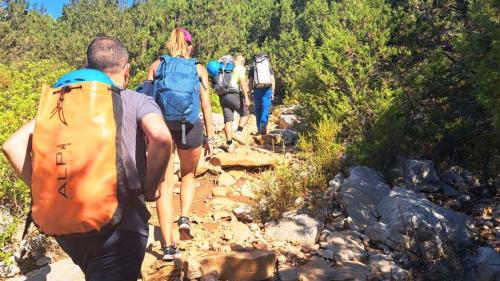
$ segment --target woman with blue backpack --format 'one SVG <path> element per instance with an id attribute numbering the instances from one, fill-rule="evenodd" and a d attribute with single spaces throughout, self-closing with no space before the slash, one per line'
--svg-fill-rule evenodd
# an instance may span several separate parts
<path id="1" fill-rule="evenodd" d="M 149 67 L 147 80 L 153 80 L 151 94 L 160 107 L 175 144 L 172 153 L 177 149 L 180 161 L 181 187 L 181 215 L 178 222 L 181 241 L 192 239 L 190 231 L 190 221 L 188 217 L 194 197 L 196 184 L 195 174 L 201 153 L 203 144 L 207 158 L 212 154 L 214 130 L 212 125 L 211 106 L 208 90 L 208 71 L 191 56 L 193 48 L 191 34 L 184 28 L 174 28 L 166 45 L 169 55 L 163 55 Z M 174 157 L 171 157 L 167 166 L 164 180 L 159 187 L 160 195 L 156 203 L 161 232 L 164 239 L 163 260 L 172 260 L 178 256 L 178 252 L 172 236 L 172 222 L 174 218 L 173 190 L 175 185 L 174 176 Z M 199 118 L 200 108 L 203 114 L 204 122 Z M 206 136 L 203 136 L 203 123 L 205 124 Z"/>

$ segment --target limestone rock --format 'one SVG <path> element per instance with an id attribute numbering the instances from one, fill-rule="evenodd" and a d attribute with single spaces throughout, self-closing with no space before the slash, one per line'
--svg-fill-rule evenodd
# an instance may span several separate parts
<path id="1" fill-rule="evenodd" d="M 469 245 L 471 241 L 471 235 L 469 231 L 472 224 L 470 218 L 466 215 L 434 204 L 423 196 L 405 188 L 395 187 L 377 206 L 377 210 L 380 215 L 380 221 L 386 225 L 389 232 L 388 239 L 384 242 L 393 249 L 405 250 L 407 247 L 411 238 L 406 236 L 409 232 L 414 232 L 421 244 L 419 247 L 432 258 L 436 258 L 444 253 L 443 247 L 443 243 L 449 243 L 459 245 Z"/>
<path id="2" fill-rule="evenodd" d="M 225 197 L 215 197 L 208 202 L 208 206 L 216 210 L 232 210 L 237 203 L 230 199 Z"/>
<path id="3" fill-rule="evenodd" d="M 271 131 L 267 134 L 272 138 L 272 144 L 277 145 L 283 145 L 287 146 L 296 144 L 298 140 L 298 133 L 292 130 L 288 129 L 276 129 Z"/>
<path id="4" fill-rule="evenodd" d="M 349 262 L 344 262 L 341 267 L 334 267 L 334 269 L 339 275 L 344 277 L 345 279 L 335 279 L 333 280 L 338 280 L 361 281 L 366 281 L 369 274 L 369 267 L 362 263 L 356 262 L 351 262 L 347 261 Z"/>
<path id="5" fill-rule="evenodd" d="M 236 181 L 232 176 L 227 173 L 223 172 L 218 178 L 217 180 L 218 186 L 226 187 L 227 186 L 231 186 L 235 184 L 236 182 Z"/>
<path id="6" fill-rule="evenodd" d="M 279 122 L 278 127 L 282 129 L 288 129 L 295 125 L 297 122 L 298 124 L 298 119 L 296 115 L 294 114 L 281 114 L 279 118 Z"/>
<path id="7" fill-rule="evenodd" d="M 243 204 L 238 207 L 233 209 L 233 213 L 239 221 L 246 222 L 244 223 L 252 222 L 253 220 L 252 213 L 252 209 L 249 205 Z"/>
<path id="8" fill-rule="evenodd" d="M 85 280 L 84 276 L 80 268 L 76 265 L 69 259 L 64 259 L 43 267 L 27 275 L 25 280 L 30 281 L 43 281 L 47 280 L 54 281 L 63 281 L 70 280 L 81 281 Z"/>
<path id="9" fill-rule="evenodd" d="M 248 241 L 253 237 L 253 233 L 252 232 L 247 225 L 238 221 L 232 221 L 229 225 L 229 229 L 232 234 L 233 238 L 231 240 L 237 243 L 242 243 L 246 241 Z"/>
<path id="10" fill-rule="evenodd" d="M 351 231 L 336 231 L 329 233 L 325 236 L 320 244 L 324 248 L 333 251 L 336 261 L 341 262 L 350 261 L 361 262 L 365 261 L 368 255 L 365 250 L 364 245 L 362 241 L 358 236 L 358 235 Z"/>
<path id="11" fill-rule="evenodd" d="M 164 280 L 172 281 L 177 279 L 181 274 L 182 266 L 182 262 L 177 259 L 172 262 L 165 262 L 156 258 L 153 262 L 151 256 L 148 260 L 152 261 L 149 268 L 145 268 L 144 261 L 142 267 L 146 269 L 142 270 L 141 268 L 141 272 L 144 281 L 166 281 Z"/>
<path id="12" fill-rule="evenodd" d="M 237 180 L 247 177 L 247 175 L 245 171 L 243 170 L 237 169 L 233 169 L 227 172 L 229 174 Z"/>
<path id="13" fill-rule="evenodd" d="M 368 262 L 371 268 L 372 274 L 377 274 L 378 276 L 382 275 L 386 279 L 397 281 L 401 281 L 408 280 L 409 273 L 405 270 L 400 267 L 393 262 L 391 257 L 387 255 L 378 254 L 370 256 L 369 262 Z"/>
<path id="14" fill-rule="evenodd" d="M 258 167 L 265 167 L 274 166 L 282 160 L 279 157 L 270 153 L 264 153 L 255 149 L 251 149 L 242 147 L 233 153 L 224 153 L 218 154 L 212 157 L 210 161 L 211 165 L 219 166 L 223 168 L 234 167 L 245 167 L 249 168 Z"/>
<path id="15" fill-rule="evenodd" d="M 265 228 L 265 238 L 272 241 L 287 241 L 307 246 L 313 246 L 316 242 L 321 231 L 322 231 L 323 225 L 321 222 L 304 214 L 300 214 L 287 219 L 284 219 L 279 222 L 272 222 L 267 224 Z"/>
<path id="16" fill-rule="evenodd" d="M 227 196 L 227 192 L 226 187 L 220 186 L 218 187 L 216 187 L 212 188 L 212 195 L 218 197 L 225 197 Z"/>
<path id="17" fill-rule="evenodd" d="M 245 182 L 240 188 L 240 192 L 242 196 L 248 197 L 251 198 L 255 198 L 255 186 L 254 184 L 249 182 Z"/>
<path id="18" fill-rule="evenodd" d="M 388 194 L 390 190 L 388 185 L 384 183 L 382 177 L 375 171 L 367 167 L 362 166 L 358 166 L 351 169 L 349 178 L 345 179 L 339 192 L 337 198 L 344 208 L 351 219 L 353 223 L 351 227 L 355 230 L 365 229 L 370 224 L 376 222 L 376 215 L 373 211 L 378 203 Z"/>
<path id="19" fill-rule="evenodd" d="M 221 254 L 221 253 L 196 259 L 201 266 L 204 274 L 214 271 L 218 273 L 220 280 L 231 280 L 248 281 L 265 280 L 270 278 L 273 276 L 276 259 L 276 254 L 271 251 L 258 251 L 242 252 L 232 252 Z"/>
<path id="20" fill-rule="evenodd" d="M 399 160 L 398 166 L 398 170 L 403 179 L 405 186 L 410 189 L 425 192 L 436 192 L 441 190 L 442 183 L 439 178 L 435 170 L 433 162 L 430 160 L 412 160 L 403 158 Z"/>
<path id="21" fill-rule="evenodd" d="M 339 278 L 339 273 L 332 269 L 326 261 L 317 257 L 313 257 L 309 262 L 302 266 L 298 268 L 299 274 L 299 280 L 304 281 L 321 281 L 342 280 L 347 280 L 343 278 Z"/>
<path id="22" fill-rule="evenodd" d="M 377 222 L 367 227 L 366 231 L 365 229 L 365 233 L 369 238 L 371 241 L 383 243 L 388 239 L 389 235 L 389 231 L 386 224 L 385 224 L 381 222 Z"/>
<path id="23" fill-rule="evenodd" d="M 489 247 L 480 247 L 477 252 L 476 255 L 468 259 L 466 266 L 466 280 L 485 281 L 500 280 L 500 254 L 493 249 Z"/>

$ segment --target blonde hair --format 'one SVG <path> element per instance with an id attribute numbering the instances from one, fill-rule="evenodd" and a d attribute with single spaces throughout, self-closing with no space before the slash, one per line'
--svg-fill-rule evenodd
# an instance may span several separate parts
<path id="1" fill-rule="evenodd" d="M 171 56 L 174 57 L 181 56 L 187 58 L 191 56 L 189 46 L 185 39 L 184 34 L 184 33 L 181 28 L 175 28 L 171 33 L 171 34 L 168 41 L 167 41 L 165 46 Z"/>
<path id="2" fill-rule="evenodd" d="M 241 65 L 244 65 L 245 63 L 245 59 L 243 55 L 241 54 L 237 54 L 234 59 L 235 63 L 240 63 L 241 61 Z"/>

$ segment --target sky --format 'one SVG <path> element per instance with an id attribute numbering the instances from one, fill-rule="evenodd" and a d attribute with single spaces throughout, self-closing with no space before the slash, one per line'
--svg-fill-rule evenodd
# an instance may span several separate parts
<path id="1" fill-rule="evenodd" d="M 43 6 L 47 11 L 47 13 L 51 15 L 55 18 L 57 18 L 61 16 L 63 5 L 71 1 L 69 0 L 30 0 L 28 1 L 30 4 L 32 8 L 35 3 L 39 9 L 43 4 Z M 134 1 L 128 0 L 129 5 L 130 4 Z"/>
<path id="2" fill-rule="evenodd" d="M 43 6 L 47 11 L 47 13 L 51 15 L 55 18 L 59 17 L 61 15 L 63 6 L 64 4 L 69 2 L 69 0 L 61 0 L 57 1 L 49 0 L 31 0 L 29 1 L 30 5 L 36 4 L 39 9 L 43 4 Z"/>

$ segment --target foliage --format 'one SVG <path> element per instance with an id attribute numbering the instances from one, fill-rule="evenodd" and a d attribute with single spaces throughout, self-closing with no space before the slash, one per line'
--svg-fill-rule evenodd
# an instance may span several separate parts
<path id="1" fill-rule="evenodd" d="M 41 60 L 12 64 L 8 66 L 0 64 L 0 105 L 0 122 L 2 126 L 0 130 L 0 143 L 2 143 L 13 133 L 20 127 L 34 118 L 37 108 L 39 97 L 39 92 L 43 83 L 53 84 L 57 78 L 71 69 L 67 64 L 51 60 Z M 2 183 L 0 187 L 0 204 L 7 206 L 15 213 L 24 212 L 25 203 L 28 202 L 29 194 L 29 189 L 15 176 L 13 172 L 7 164 L 6 158 L 2 155 L 0 158 L 0 182 Z"/>
<path id="2" fill-rule="evenodd" d="M 327 184 L 332 174 L 340 169 L 340 159 L 344 151 L 344 147 L 336 142 L 341 128 L 339 124 L 332 120 L 326 119 L 319 123 L 314 130 L 315 134 L 305 135 L 301 136 L 299 145 L 302 151 L 299 156 L 300 162 L 278 166 L 273 170 L 264 172 L 261 177 L 261 184 L 256 193 L 256 199 L 257 205 L 255 209 L 257 213 L 257 217 L 262 221 L 277 219 L 285 212 L 298 207 L 303 203 L 314 205 L 322 198 L 326 190 Z M 307 201 L 296 201 L 300 198 L 307 198 Z"/>
<path id="3" fill-rule="evenodd" d="M 180 26 L 188 28 L 194 37 L 194 55 L 202 63 L 229 53 L 242 53 L 249 60 L 252 54 L 263 50 L 269 52 L 276 78 L 278 99 L 299 104 L 305 124 L 302 148 L 319 163 L 315 171 L 329 178 L 337 165 L 339 151 L 344 151 L 356 161 L 383 169 L 391 166 L 397 156 L 431 159 L 448 165 L 460 165 L 489 177 L 498 176 L 500 168 L 499 57 L 499 5 L 497 0 L 393 0 L 389 1 L 323 0 L 250 0 L 246 1 L 228 0 L 213 1 L 191 0 L 135 0 L 131 6 L 119 0 L 74 0 L 65 5 L 62 16 L 55 19 L 41 11 L 29 7 L 26 0 L 5 0 L 0 2 L 0 89 L 2 127 L 0 142 L 34 115 L 40 80 L 52 80 L 64 70 L 84 66 L 86 45 L 96 36 L 104 34 L 119 37 L 129 49 L 132 68 L 131 88 L 142 82 L 149 66 L 160 54 L 165 53 L 164 45 L 173 27 Z M 17 202 L 27 195 L 6 166 L 5 159 L 0 158 L 0 177 L 4 201 Z M 284 168 L 275 172 L 279 184 L 286 184 L 279 177 L 291 180 Z M 214 111 L 219 111 L 217 97 L 211 94 Z M 330 127 L 334 129 L 331 135 L 326 134 Z M 305 187 L 315 184 L 302 182 Z"/>

